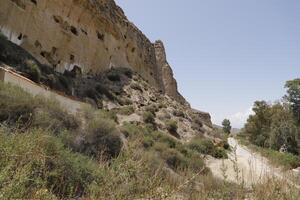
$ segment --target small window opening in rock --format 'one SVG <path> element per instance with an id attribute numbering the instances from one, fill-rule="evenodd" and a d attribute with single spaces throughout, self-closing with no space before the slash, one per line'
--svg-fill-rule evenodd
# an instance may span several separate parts
<path id="1" fill-rule="evenodd" d="M 124 35 L 124 38 L 127 39 L 127 37 L 128 36 Z"/>
<path id="2" fill-rule="evenodd" d="M 97 36 L 99 40 L 104 41 L 104 34 L 102 34 L 97 31 Z"/>
<path id="3" fill-rule="evenodd" d="M 17 36 L 18 40 L 21 40 L 23 36 L 23 34 L 21 32 L 18 37 Z"/>
<path id="4" fill-rule="evenodd" d="M 153 73 L 151 71 L 150 75 L 153 76 Z"/>
<path id="5" fill-rule="evenodd" d="M 41 56 L 45 58 L 45 56 L 46 56 L 44 51 L 43 50 L 40 54 Z"/>
<path id="6" fill-rule="evenodd" d="M 134 53 L 136 49 L 133 47 L 131 51 L 133 52 L 131 53 Z"/>
<path id="7" fill-rule="evenodd" d="M 78 32 L 76 28 L 73 26 L 71 26 L 71 31 L 74 35 L 78 36 Z"/>
<path id="8" fill-rule="evenodd" d="M 36 5 L 37 5 L 37 1 L 35 0 L 31 0 L 32 3 Z"/>
<path id="9" fill-rule="evenodd" d="M 106 51 L 110 51 L 109 50 L 106 46 L 106 49 L 105 47 Z"/>
<path id="10" fill-rule="evenodd" d="M 53 16 L 53 18 L 56 23 L 60 23 L 60 21 L 59 17 L 55 16 Z"/>
<path id="11" fill-rule="evenodd" d="M 70 57 L 70 61 L 74 61 L 75 60 L 75 56 L 71 54 Z"/>

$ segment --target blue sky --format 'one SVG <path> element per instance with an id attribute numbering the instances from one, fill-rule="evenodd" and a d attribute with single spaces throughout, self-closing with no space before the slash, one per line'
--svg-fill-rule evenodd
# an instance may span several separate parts
<path id="1" fill-rule="evenodd" d="M 254 101 L 263 99 L 273 101 L 281 98 L 285 92 L 283 87 L 286 80 L 292 79 L 300 76 L 300 0 L 168 0 L 116 0 L 117 4 L 122 7 L 129 19 L 153 41 L 160 39 L 164 42 L 166 48 L 168 60 L 173 69 L 180 91 L 193 107 L 210 113 L 214 123 L 220 124 L 224 118 L 230 118 L 235 127 L 241 127 L 249 114 Z"/>

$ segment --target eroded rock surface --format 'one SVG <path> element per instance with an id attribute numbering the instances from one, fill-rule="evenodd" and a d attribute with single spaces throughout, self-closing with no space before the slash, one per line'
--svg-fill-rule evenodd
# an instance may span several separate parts
<path id="1" fill-rule="evenodd" d="M 186 104 L 187 103 L 183 96 L 178 92 L 177 82 L 174 77 L 172 69 L 168 62 L 166 57 L 166 53 L 163 42 L 159 40 L 157 41 L 156 41 L 154 45 L 156 54 L 156 58 L 159 71 L 158 70 L 158 75 L 160 78 L 162 82 L 162 91 L 166 94 L 178 101 L 184 104 Z"/>
<path id="2" fill-rule="evenodd" d="M 0 31 L 11 41 L 20 46 L 27 51 L 43 64 L 49 65 L 59 72 L 63 73 L 67 71 L 71 71 L 77 74 L 85 76 L 95 76 L 109 69 L 122 67 L 131 68 L 152 86 L 173 99 L 189 108 L 191 108 L 182 95 L 178 92 L 177 83 L 173 75 L 172 67 L 167 62 L 165 49 L 162 42 L 158 41 L 153 44 L 135 25 L 128 20 L 123 11 L 113 0 L 15 0 L 0 0 L 1 4 L 0 9 Z M 206 115 L 205 120 L 211 120 Z"/>
<path id="3" fill-rule="evenodd" d="M 83 74 L 97 74 L 112 67 L 127 67 L 132 68 L 137 72 L 152 85 L 160 88 L 157 73 L 157 68 L 154 47 L 147 37 L 131 23 L 127 19 L 122 10 L 117 6 L 113 0 L 70 0 L 66 1 L 56 0 L 41 0 L 37 1 L 27 0 L 1 0 L 0 13 L 0 30 L 12 41 L 21 46 L 28 51 L 42 63 L 52 65 L 58 72 L 70 71 L 76 68 L 80 68 Z"/>

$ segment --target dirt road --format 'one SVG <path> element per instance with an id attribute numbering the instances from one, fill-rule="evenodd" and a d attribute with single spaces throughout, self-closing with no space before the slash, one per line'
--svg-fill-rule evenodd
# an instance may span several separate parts
<path id="1" fill-rule="evenodd" d="M 246 186 L 250 186 L 257 183 L 265 182 L 268 177 L 273 177 L 283 179 L 288 183 L 297 187 L 300 188 L 300 186 L 295 184 L 288 178 L 290 174 L 282 171 L 278 168 L 273 167 L 268 161 L 267 159 L 258 154 L 253 152 L 246 147 L 239 144 L 236 139 L 232 138 L 228 138 L 228 142 L 233 150 L 229 155 L 229 159 L 221 160 L 210 158 L 207 160 L 207 164 L 210 168 L 215 177 L 222 178 L 226 177 L 229 181 L 241 183 L 243 182 Z"/>

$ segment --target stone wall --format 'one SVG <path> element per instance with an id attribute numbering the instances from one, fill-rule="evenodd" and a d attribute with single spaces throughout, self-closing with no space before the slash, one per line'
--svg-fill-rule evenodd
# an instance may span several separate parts
<path id="1" fill-rule="evenodd" d="M 6 69 L 2 67 L 0 67 L 0 81 L 12 84 L 21 88 L 34 96 L 39 95 L 41 95 L 47 98 L 54 99 L 59 102 L 62 107 L 68 111 L 73 114 L 75 114 L 80 111 L 83 106 L 87 106 L 87 104 L 63 95 L 53 91 L 48 90 L 48 89 L 41 86 L 22 76 L 18 74 Z"/>

